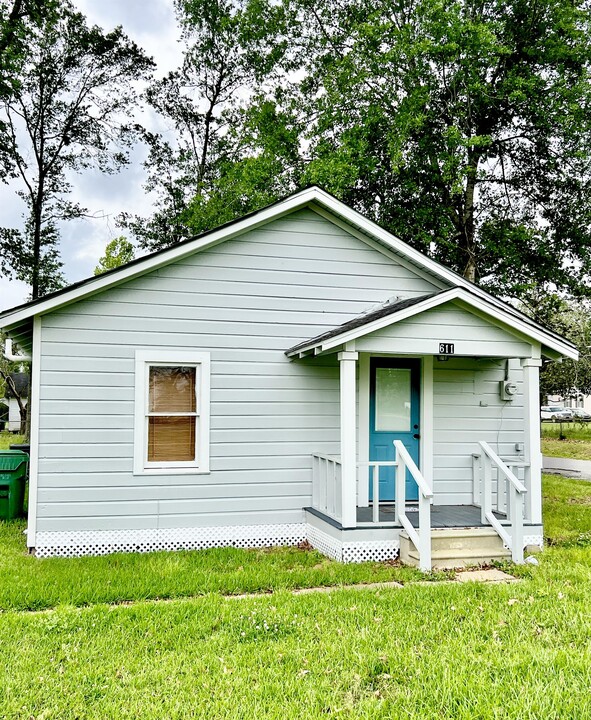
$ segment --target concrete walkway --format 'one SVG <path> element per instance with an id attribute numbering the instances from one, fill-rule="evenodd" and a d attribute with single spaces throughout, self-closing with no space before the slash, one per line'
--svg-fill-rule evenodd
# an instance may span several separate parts
<path id="1" fill-rule="evenodd" d="M 591 461 L 562 458 L 556 458 L 543 456 L 543 471 L 547 473 L 556 474 L 572 478 L 591 481 Z"/>

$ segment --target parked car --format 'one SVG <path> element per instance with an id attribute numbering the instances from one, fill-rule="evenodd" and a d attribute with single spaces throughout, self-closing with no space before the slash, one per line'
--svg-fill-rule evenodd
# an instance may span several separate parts
<path id="1" fill-rule="evenodd" d="M 588 412 L 580 408 L 573 408 L 571 411 L 573 415 L 573 420 L 576 422 L 591 422 L 591 413 Z"/>
<path id="2" fill-rule="evenodd" d="M 571 409 L 558 406 L 541 406 L 541 421 L 562 422 L 571 422 L 573 419 L 573 413 Z"/>

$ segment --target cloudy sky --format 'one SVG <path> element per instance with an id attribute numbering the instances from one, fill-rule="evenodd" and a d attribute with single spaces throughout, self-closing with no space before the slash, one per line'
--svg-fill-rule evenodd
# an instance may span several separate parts
<path id="1" fill-rule="evenodd" d="M 70 222 L 63 227 L 61 248 L 67 282 L 74 282 L 91 275 L 108 242 L 122 232 L 115 225 L 115 218 L 122 210 L 148 215 L 150 200 L 143 190 L 144 173 L 141 164 L 144 154 L 143 148 L 137 148 L 132 157 L 132 163 L 117 175 L 105 176 L 97 172 L 90 172 L 72 177 L 74 189 L 72 199 L 80 202 L 96 218 Z M 91 22 L 109 30 L 118 25 L 122 25 L 126 33 L 156 60 L 158 77 L 179 66 L 181 59 L 181 47 L 178 42 L 179 33 L 176 24 L 172 0 L 78 0 L 74 2 Z M 0 184 L 0 227 L 21 227 L 23 206 L 15 195 L 16 186 Z M 0 278 L 0 311 L 27 301 L 29 289 L 22 283 Z M 145 116 L 144 121 L 154 129 L 155 117 Z"/>

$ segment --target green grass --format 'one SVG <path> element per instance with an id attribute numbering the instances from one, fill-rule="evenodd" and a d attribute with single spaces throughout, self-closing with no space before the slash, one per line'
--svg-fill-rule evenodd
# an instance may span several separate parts
<path id="1" fill-rule="evenodd" d="M 234 594 L 306 587 L 394 581 L 406 582 L 423 577 L 419 571 L 395 564 L 373 563 L 343 565 L 329 560 L 315 551 L 305 551 L 294 548 L 252 551 L 233 548 L 222 548 L 203 551 L 161 552 L 146 554 L 117 554 L 100 557 L 38 559 L 25 555 L 24 521 L 0 523 L 0 610 L 44 609 L 64 604 L 78 606 L 100 603 L 119 603 L 135 600 L 175 598 L 213 593 Z M 445 573 L 433 573 L 431 577 L 435 580 L 447 577 Z"/>
<path id="2" fill-rule="evenodd" d="M 587 460 L 591 460 L 591 424 L 569 423 L 562 424 L 542 423 L 542 436 L 541 441 L 543 454 L 549 457 L 560 457 Z"/>
<path id="3" fill-rule="evenodd" d="M 591 541 L 591 483 L 544 477 L 545 523 L 553 544 L 539 556 L 540 566 L 520 568 L 521 582 L 514 585 L 414 583 L 409 575 L 402 590 L 337 590 L 330 594 L 290 595 L 290 577 L 298 576 L 311 583 L 317 571 L 343 580 L 349 571 L 375 579 L 381 572 L 398 573 L 401 569 L 375 565 L 346 569 L 305 551 L 257 552 L 229 550 L 195 553 L 37 561 L 22 554 L 21 523 L 5 524 L 0 535 L 3 598 L 21 584 L 25 594 L 47 603 L 52 593 L 71 605 L 37 613 L 8 610 L 0 615 L 0 718 L 42 720 L 124 718 L 229 718 L 356 718 L 495 720 L 582 719 L 591 717 Z M 96 599 L 118 587 L 120 597 L 135 590 L 138 601 L 158 581 L 207 593 L 198 597 L 127 605 L 105 605 Z M 226 598 L 220 592 L 249 590 L 258 584 L 286 588 L 253 598 Z"/>

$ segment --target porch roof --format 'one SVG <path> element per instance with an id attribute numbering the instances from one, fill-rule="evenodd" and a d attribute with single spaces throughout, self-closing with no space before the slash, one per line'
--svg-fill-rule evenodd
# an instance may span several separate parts
<path id="1" fill-rule="evenodd" d="M 300 357 L 334 351 L 342 346 L 376 331 L 427 311 L 448 302 L 459 302 L 472 311 L 484 316 L 492 325 L 501 325 L 513 333 L 533 343 L 540 343 L 542 354 L 554 359 L 563 356 L 578 360 L 578 352 L 574 345 L 560 336 L 542 327 L 514 309 L 506 310 L 463 288 L 455 287 L 449 289 L 412 298 L 390 301 L 375 309 L 358 316 L 313 338 L 301 342 L 284 352 L 289 358 Z"/>

